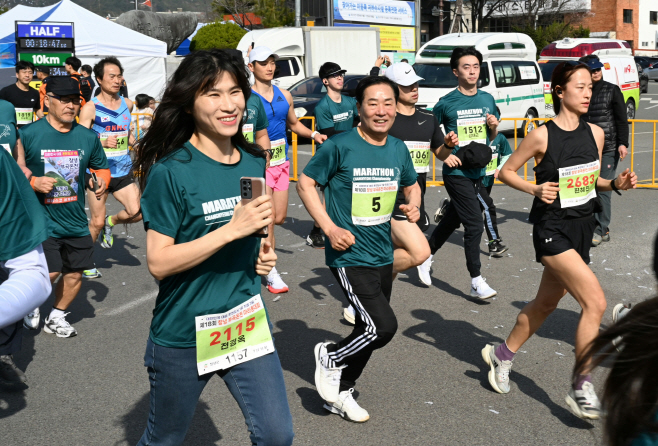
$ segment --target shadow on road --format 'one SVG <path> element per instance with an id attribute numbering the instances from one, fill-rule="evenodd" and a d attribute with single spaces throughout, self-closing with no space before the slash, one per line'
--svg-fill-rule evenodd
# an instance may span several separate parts
<path id="1" fill-rule="evenodd" d="M 122 416 L 114 424 L 124 429 L 124 437 L 120 440 L 114 443 L 115 446 L 122 445 L 133 445 L 137 444 L 144 432 L 149 414 L 150 399 L 148 391 Z M 223 438 L 215 426 L 209 414 L 210 409 L 207 403 L 199 400 L 184 443 L 185 445 L 206 446 L 214 445 Z"/>
<path id="2" fill-rule="evenodd" d="M 319 267 L 310 271 L 317 276 L 305 280 L 299 284 L 299 287 L 312 295 L 317 300 L 322 300 L 326 297 L 330 296 L 347 306 L 347 299 L 334 276 L 328 267 Z M 333 284 L 333 286 L 329 286 L 329 284 Z"/>
<path id="3" fill-rule="evenodd" d="M 535 335 L 548 339 L 563 342 L 572 346 L 575 346 L 575 334 L 580 318 L 580 313 L 570 310 L 557 308 L 545 321 L 540 328 L 536 331 Z M 521 310 L 527 303 L 520 301 L 515 301 L 510 304 Z"/>
<path id="4" fill-rule="evenodd" d="M 126 239 L 126 234 L 114 236 L 114 241 L 111 249 L 102 249 L 99 244 L 94 244 L 94 260 L 98 269 L 110 269 L 113 265 L 130 266 L 137 266 L 141 265 L 141 261 L 132 255 L 128 248 L 133 249 L 139 249 L 140 247 L 129 242 L 130 239 Z"/>
<path id="5" fill-rule="evenodd" d="M 435 347 L 439 350 L 444 351 L 457 360 L 467 363 L 479 368 L 479 371 L 466 370 L 465 375 L 479 382 L 484 389 L 493 392 L 488 382 L 487 376 L 489 369 L 481 358 L 481 350 L 486 344 L 499 343 L 504 340 L 476 327 L 472 324 L 461 320 L 446 320 L 439 314 L 431 310 L 417 309 L 410 312 L 413 317 L 424 322 L 405 330 L 402 334 L 409 338 Z M 533 380 L 513 370 L 511 377 L 512 383 L 517 385 L 520 391 L 547 407 L 555 417 L 567 426 L 582 429 L 593 429 L 593 425 L 578 418 L 564 407 L 553 402 L 546 392 L 539 387 Z M 434 341 L 427 339 L 431 337 Z"/>

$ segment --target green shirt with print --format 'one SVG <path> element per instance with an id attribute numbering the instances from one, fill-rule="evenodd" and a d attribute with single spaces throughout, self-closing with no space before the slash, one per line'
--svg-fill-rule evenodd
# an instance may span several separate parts
<path id="1" fill-rule="evenodd" d="M 512 149 L 506 137 L 500 132 L 493 141 L 489 145 L 492 149 L 492 160 L 489 165 L 485 169 L 485 175 L 482 180 L 482 184 L 485 188 L 491 186 L 494 182 L 494 172 L 502 167 L 512 153 Z"/>
<path id="2" fill-rule="evenodd" d="M 18 138 L 18 133 L 15 108 L 10 102 L 0 99 L 0 147 L 12 155 Z"/>
<path id="3" fill-rule="evenodd" d="M 176 244 L 194 241 L 223 226 L 231 220 L 234 207 L 241 200 L 240 177 L 255 177 L 264 178 L 266 160 L 240 150 L 240 160 L 234 164 L 223 164 L 211 159 L 188 142 L 184 146 L 157 163 L 151 168 L 141 202 L 145 228 L 172 238 Z M 255 270 L 261 238 L 246 237 L 230 243 L 193 268 L 167 277 L 160 281 L 149 336 L 158 345 L 174 348 L 187 348 L 196 346 L 195 317 L 208 314 L 223 313 L 260 293 L 261 281 Z"/>
<path id="4" fill-rule="evenodd" d="M 326 264 L 331 267 L 366 266 L 377 267 L 393 263 L 393 249 L 391 237 L 390 218 L 395 202 L 398 188 L 415 185 L 417 177 L 409 151 L 402 140 L 389 136 L 384 146 L 376 146 L 366 142 L 355 129 L 334 136 L 325 142 L 321 148 L 305 167 L 303 173 L 325 187 L 325 202 L 328 215 L 337 226 L 350 231 L 357 242 L 345 251 L 336 251 L 331 246 L 329 237 L 325 238 Z"/>
<path id="5" fill-rule="evenodd" d="M 489 131 L 486 121 L 487 114 L 494 115 L 498 120 L 500 117 L 493 96 L 479 89 L 474 96 L 463 95 L 457 88 L 440 99 L 433 109 L 434 114 L 440 124 L 443 124 L 446 135 L 452 131 L 458 135 L 460 145 L 452 149 L 452 154 L 456 154 L 460 147 L 473 142 L 477 142 L 489 145 Z M 456 175 L 463 176 L 473 179 L 477 179 L 484 175 L 484 169 L 471 169 L 451 168 L 443 163 L 442 175 Z"/>
<path id="6" fill-rule="evenodd" d="M 57 180 L 52 192 L 48 194 L 37 193 L 37 198 L 44 208 L 48 221 L 48 231 L 49 237 L 61 238 L 82 237 L 90 234 L 85 209 L 85 194 L 84 173 L 86 169 L 109 169 L 108 162 L 99 138 L 95 132 L 76 123 L 72 124 L 71 130 L 67 132 L 60 132 L 52 127 L 46 117 L 19 129 L 21 140 L 25 150 L 26 165 L 35 177 L 48 176 Z"/>
<path id="7" fill-rule="evenodd" d="M 39 203 L 33 190 L 21 169 L 6 150 L 0 150 L 0 261 L 6 261 L 20 256 L 32 250 L 48 238 L 47 221 L 42 208 Z"/>
<path id="8" fill-rule="evenodd" d="M 316 126 L 316 130 L 332 128 L 339 132 L 348 131 L 353 128 L 354 118 L 359 115 L 355 99 L 349 96 L 341 95 L 341 103 L 334 102 L 327 94 L 319 101 L 315 108 Z"/>
<path id="9" fill-rule="evenodd" d="M 268 128 L 269 122 L 262 102 L 258 96 L 252 93 L 247 101 L 245 111 L 244 113 L 243 132 L 248 142 L 254 143 L 255 139 L 255 133 Z"/>

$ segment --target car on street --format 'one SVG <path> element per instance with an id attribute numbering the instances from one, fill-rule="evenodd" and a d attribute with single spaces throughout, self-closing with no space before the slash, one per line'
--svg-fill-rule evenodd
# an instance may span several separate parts
<path id="1" fill-rule="evenodd" d="M 634 58 L 637 64 L 638 64 L 644 69 L 648 68 L 651 65 L 657 62 L 658 62 L 658 58 L 656 57 L 640 56 L 634 56 Z"/>
<path id="2" fill-rule="evenodd" d="M 649 80 L 654 80 L 652 81 L 658 82 L 658 61 L 656 62 L 655 62 L 644 70 L 644 71 L 647 75 Z"/>

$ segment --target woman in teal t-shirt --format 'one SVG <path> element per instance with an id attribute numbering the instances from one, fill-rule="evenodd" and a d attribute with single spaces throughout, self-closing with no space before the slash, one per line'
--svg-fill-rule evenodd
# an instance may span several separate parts
<path id="1" fill-rule="evenodd" d="M 290 445 L 293 437 L 292 421 L 280 362 L 272 341 L 271 330 L 260 292 L 260 275 L 267 275 L 274 265 L 276 257 L 269 243 L 252 235 L 272 222 L 271 196 L 261 196 L 242 207 L 240 178 L 245 177 L 265 178 L 265 153 L 257 146 L 246 141 L 242 130 L 243 114 L 251 91 L 243 64 L 223 51 L 196 51 L 183 61 L 172 77 L 149 131 L 139 143 L 135 165 L 140 173 L 141 205 L 147 237 L 147 260 L 150 272 L 160 282 L 145 357 L 150 383 L 150 417 L 139 445 L 170 445 L 183 443 L 201 392 L 212 375 L 218 374 L 224 381 L 244 414 L 252 444 Z"/>

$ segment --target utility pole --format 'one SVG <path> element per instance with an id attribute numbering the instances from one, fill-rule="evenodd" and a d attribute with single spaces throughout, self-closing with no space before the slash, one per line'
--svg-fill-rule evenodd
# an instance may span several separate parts
<path id="1" fill-rule="evenodd" d="M 300 28 L 301 24 L 301 0 L 295 0 L 295 26 Z"/>
<path id="2" fill-rule="evenodd" d="M 444 20 L 443 13 L 443 0 L 439 0 L 439 36 L 442 36 L 444 33 L 444 29 L 443 18 Z"/>

